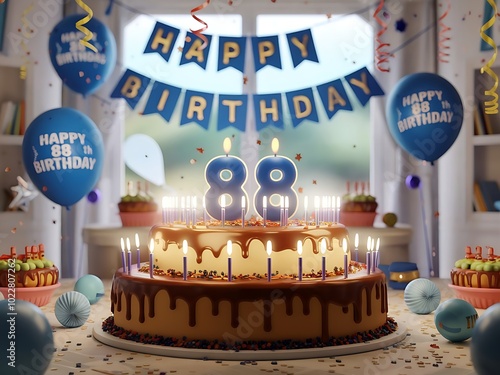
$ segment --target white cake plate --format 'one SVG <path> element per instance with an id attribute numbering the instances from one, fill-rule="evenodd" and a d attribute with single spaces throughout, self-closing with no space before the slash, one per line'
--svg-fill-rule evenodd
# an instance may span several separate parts
<path id="1" fill-rule="evenodd" d="M 101 322 L 96 322 L 93 329 L 93 334 L 94 338 L 106 345 L 130 351 L 155 355 L 189 359 L 246 361 L 247 360 L 278 360 L 301 359 L 327 357 L 346 355 L 371 351 L 388 347 L 402 341 L 406 336 L 407 328 L 399 323 L 396 331 L 381 338 L 372 340 L 365 342 L 339 346 L 333 346 L 318 348 L 297 349 L 275 350 L 243 350 L 239 351 L 229 350 L 201 349 L 195 349 L 163 346 L 159 345 L 137 343 L 133 341 L 118 338 L 103 331 Z"/>

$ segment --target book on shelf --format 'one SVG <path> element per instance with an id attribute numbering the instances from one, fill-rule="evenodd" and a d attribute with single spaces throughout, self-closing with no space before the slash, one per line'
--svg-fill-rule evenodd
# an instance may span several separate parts
<path id="1" fill-rule="evenodd" d="M 4 101 L 0 107 L 0 134 L 7 135 L 23 135 L 25 131 L 26 127 L 25 120 L 25 102 L 23 101 L 16 103 L 12 101 Z"/>
<path id="2" fill-rule="evenodd" d="M 500 134 L 500 118 L 496 115 L 486 113 L 484 103 L 478 102 L 475 109 L 474 118 L 474 135 L 484 135 Z"/>
<path id="3" fill-rule="evenodd" d="M 486 212 L 487 208 L 480 186 L 478 182 L 474 182 L 474 190 L 473 199 L 474 207 L 475 211 L 482 212 Z"/>
<path id="4" fill-rule="evenodd" d="M 483 122 L 481 110 L 478 105 L 474 107 L 474 135 L 484 135 L 485 133 L 484 120 Z"/>
<path id="5" fill-rule="evenodd" d="M 481 180 L 477 182 L 479 186 L 484 203 L 486 207 L 486 211 L 497 211 L 495 206 L 495 202 L 500 201 L 500 189 L 496 180 Z"/>

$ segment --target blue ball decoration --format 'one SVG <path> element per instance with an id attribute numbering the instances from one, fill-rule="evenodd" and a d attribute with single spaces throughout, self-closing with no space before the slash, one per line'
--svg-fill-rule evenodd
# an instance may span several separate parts
<path id="1" fill-rule="evenodd" d="M 419 188 L 421 180 L 420 179 L 417 175 L 408 175 L 405 180 L 405 182 L 406 186 L 410 189 L 415 189 Z"/>
<path id="2" fill-rule="evenodd" d="M 97 303 L 104 295 L 104 285 L 101 279 L 93 274 L 88 274 L 78 279 L 74 286 L 74 290 L 83 294 L 89 301 L 90 305 Z"/>
<path id="3" fill-rule="evenodd" d="M 411 312 L 418 314 L 428 314 L 434 311 L 439 306 L 441 299 L 441 292 L 434 282 L 424 278 L 417 278 L 419 279 L 412 280 L 406 287 L 404 291 L 404 301 Z"/>
<path id="4" fill-rule="evenodd" d="M 461 299 L 449 299 L 439 305 L 435 312 L 435 325 L 440 334 L 451 342 L 459 342 L 464 341 L 471 337 L 478 315 L 476 309 L 468 302 Z"/>
<path id="5" fill-rule="evenodd" d="M 64 326 L 70 328 L 80 327 L 86 322 L 90 314 L 90 303 L 87 297 L 81 293 L 76 291 L 69 291 L 60 296 L 57 300 L 55 306 L 55 315 L 58 321 Z"/>
<path id="6" fill-rule="evenodd" d="M 44 374 L 52 359 L 55 348 L 52 329 L 46 316 L 39 307 L 27 301 L 21 300 L 2 300 L 0 303 L 0 317 L 0 351 L 2 355 L 0 362 L 0 374 L 5 375 L 16 375 L 21 374 L 40 375 Z M 17 315 L 8 315 L 14 311 Z"/>
<path id="7" fill-rule="evenodd" d="M 472 332 L 471 347 L 471 358 L 474 368 L 478 375 L 483 375 L 498 374 L 500 366 L 500 357 L 498 353 L 498 342 L 500 335 L 500 303 L 496 303 L 485 310 L 483 314 L 478 319 Z"/>

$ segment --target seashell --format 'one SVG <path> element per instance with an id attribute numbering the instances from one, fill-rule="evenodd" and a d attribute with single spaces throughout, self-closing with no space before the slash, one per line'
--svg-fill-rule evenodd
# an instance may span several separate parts
<path id="1" fill-rule="evenodd" d="M 86 322 L 90 314 L 90 303 L 87 297 L 81 293 L 76 291 L 69 291 L 60 296 L 57 300 L 55 306 L 55 315 L 58 321 L 64 326 L 70 328 L 80 327 Z"/>
<path id="2" fill-rule="evenodd" d="M 428 314 L 434 311 L 439 306 L 441 299 L 441 292 L 434 282 L 424 278 L 417 278 L 419 279 L 412 280 L 406 287 L 404 291 L 404 301 L 411 312 L 418 314 Z"/>

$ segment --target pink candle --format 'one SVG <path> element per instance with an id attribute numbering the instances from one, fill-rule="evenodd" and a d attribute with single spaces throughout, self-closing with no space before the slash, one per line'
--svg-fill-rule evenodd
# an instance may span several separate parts
<path id="1" fill-rule="evenodd" d="M 154 243 L 154 240 L 152 239 L 150 240 L 149 249 L 149 270 L 150 278 L 153 278 L 153 272 L 154 268 L 153 261 Z"/>
<path id="2" fill-rule="evenodd" d="M 121 249 L 122 267 L 122 272 L 126 272 L 125 252 L 125 245 L 124 240 L 125 239 L 121 238 Z"/>
<path id="3" fill-rule="evenodd" d="M 228 263 L 228 281 L 232 282 L 232 260 L 231 256 L 232 252 L 232 241 L 228 239 L 227 244 Z"/>
<path id="4" fill-rule="evenodd" d="M 322 257 L 322 280 L 325 280 L 326 276 L 326 255 L 325 257 L 326 251 L 326 240 L 323 238 L 321 241 L 320 246 Z"/>
<path id="5" fill-rule="evenodd" d="M 267 281 L 269 282 L 271 281 L 272 267 L 271 259 L 272 249 L 272 245 L 271 241 L 268 240 L 266 244 L 266 251 L 268 256 L 267 261 Z"/>
<path id="6" fill-rule="evenodd" d="M 140 248 L 139 237 L 137 233 L 135 233 L 135 241 L 137 253 L 136 261 L 137 267 L 138 270 L 140 267 Z"/>
<path id="7" fill-rule="evenodd" d="M 297 247 L 298 259 L 298 277 L 299 281 L 302 281 L 302 252 L 303 250 L 302 245 L 302 241 L 299 240 L 297 243 Z"/>
<path id="8" fill-rule="evenodd" d="M 187 257 L 188 245 L 186 240 L 183 240 L 183 276 L 183 280 L 187 280 Z"/>
<path id="9" fill-rule="evenodd" d="M 348 278 L 348 263 L 347 246 L 347 242 L 345 238 L 343 239 L 343 243 L 344 259 L 344 278 Z"/>

